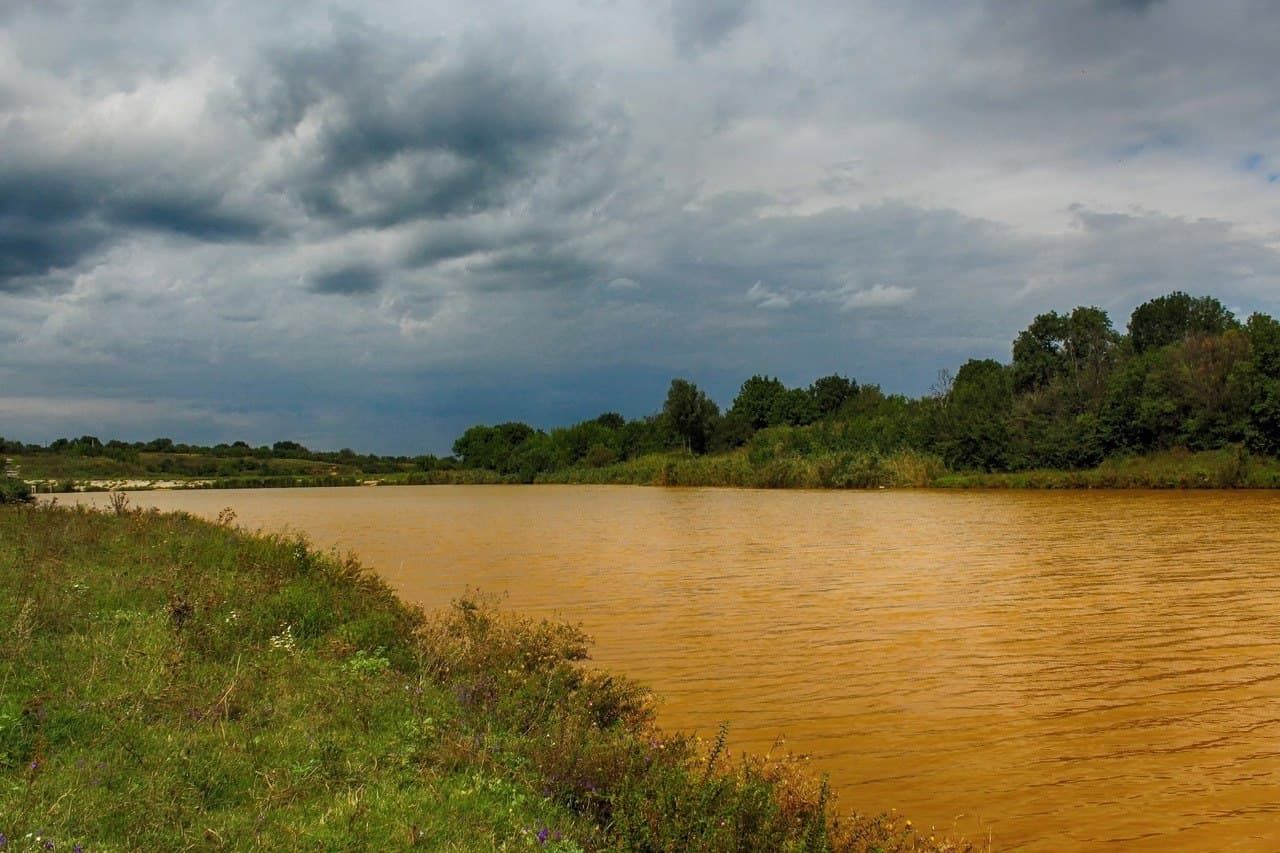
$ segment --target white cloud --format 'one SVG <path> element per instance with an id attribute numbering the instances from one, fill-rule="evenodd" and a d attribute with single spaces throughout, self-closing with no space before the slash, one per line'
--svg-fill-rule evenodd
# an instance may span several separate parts
<path id="1" fill-rule="evenodd" d="M 915 288 L 890 285 L 877 284 L 869 288 L 850 292 L 843 296 L 841 300 L 841 309 L 847 311 L 863 308 L 878 308 L 900 306 L 910 301 L 915 295 Z"/>

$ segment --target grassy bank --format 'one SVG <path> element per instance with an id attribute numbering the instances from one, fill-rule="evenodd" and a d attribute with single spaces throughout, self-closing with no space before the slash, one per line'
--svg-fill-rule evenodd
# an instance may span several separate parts
<path id="1" fill-rule="evenodd" d="M 546 483 L 663 485 L 668 486 L 712 486 L 754 488 L 863 488 L 928 486 L 945 472 L 945 466 L 935 457 L 910 451 L 889 453 L 863 452 L 826 453 L 815 455 L 781 455 L 755 459 L 746 449 L 725 454 L 701 456 L 673 454 L 652 454 L 617 464 L 595 468 L 575 468 L 539 475 L 537 482 Z"/>
<path id="2" fill-rule="evenodd" d="M 406 606 L 357 563 L 316 553 L 301 540 L 256 536 L 184 515 L 0 505 L 0 834 L 8 850 L 120 850 L 207 847 L 280 849 L 317 848 L 751 850 L 948 850 L 889 818 L 836 817 L 823 787 L 791 764 L 729 759 L 721 748 L 654 728 L 649 699 L 641 687 L 584 666 L 588 640 L 575 628 L 506 615 L 478 599 L 429 617 Z"/>
<path id="3" fill-rule="evenodd" d="M 1280 488 L 1280 460 L 1251 454 L 1236 446 L 1217 450 L 1196 453 L 1180 450 L 1108 460 L 1095 468 L 1077 471 L 1045 470 L 994 473 L 949 471 L 936 457 L 911 451 L 891 453 L 858 452 L 784 456 L 755 461 L 746 451 L 697 457 L 672 454 L 651 455 L 605 467 L 568 469 L 538 476 L 539 483 L 610 484 L 764 488 L 806 488 L 825 489 L 890 487 L 1060 489 L 1121 488 L 1185 489 L 1204 488 Z"/>
<path id="4" fill-rule="evenodd" d="M 1136 488 L 1155 489 L 1280 488 L 1280 461 L 1273 458 L 1249 454 L 1236 446 L 1197 453 L 1181 450 L 1108 460 L 1095 468 L 1077 471 L 1038 470 L 1004 473 L 950 473 L 937 478 L 930 485 L 941 488 L 1089 489 L 1113 489 Z"/>

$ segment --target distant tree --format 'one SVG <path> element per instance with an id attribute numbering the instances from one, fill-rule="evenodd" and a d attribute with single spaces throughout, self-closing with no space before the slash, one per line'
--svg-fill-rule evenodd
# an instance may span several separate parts
<path id="1" fill-rule="evenodd" d="M 1037 316 L 1029 326 L 1019 334 L 1013 343 L 1011 373 L 1013 389 L 1016 393 L 1028 393 L 1047 386 L 1053 380 L 1063 374 L 1065 366 L 1064 343 L 1067 337 L 1068 319 L 1056 312 L 1049 312 Z"/>
<path id="2" fill-rule="evenodd" d="M 1246 328 L 1252 351 L 1252 374 L 1251 379 L 1249 444 L 1253 449 L 1273 455 L 1280 454 L 1280 323 L 1266 314 L 1256 313 L 1249 318 Z"/>
<path id="3" fill-rule="evenodd" d="M 711 450 L 716 451 L 725 451 L 740 447 L 749 442 L 755 430 L 741 412 L 731 409 L 726 414 L 717 420 L 711 443 Z"/>
<path id="4" fill-rule="evenodd" d="M 762 429 L 779 423 L 785 410 L 783 399 L 788 392 L 785 386 L 778 378 L 754 375 L 743 383 L 729 410 L 731 414 L 754 430 Z"/>
<path id="5" fill-rule="evenodd" d="M 1114 331 L 1107 313 L 1095 307 L 1080 306 L 1067 315 L 1050 312 L 1038 315 L 1013 343 L 1012 382 L 1015 393 L 1024 394 L 1040 391 L 1058 382 L 1067 382 L 1067 390 L 1077 403 L 1081 398 L 1097 398 L 1113 365 L 1120 338 Z"/>
<path id="6" fill-rule="evenodd" d="M 510 422 L 491 427 L 480 425 L 469 428 L 454 442 L 452 450 L 466 468 L 480 468 L 493 470 L 503 473 L 515 473 L 517 462 L 514 454 L 523 444 L 539 433 L 531 427 L 520 422 Z"/>
<path id="7" fill-rule="evenodd" d="M 830 417 L 839 411 L 845 402 L 857 394 L 858 385 L 854 380 L 835 374 L 816 379 L 808 389 L 817 411 L 819 417 Z"/>
<path id="8" fill-rule="evenodd" d="M 1140 353 L 1177 343 L 1192 335 L 1217 335 L 1239 326 L 1233 314 L 1217 299 L 1209 296 L 1194 298 L 1180 290 L 1142 304 L 1135 309 L 1129 321 L 1129 336 L 1134 352 Z"/>
<path id="9" fill-rule="evenodd" d="M 1066 321 L 1066 337 L 1063 343 L 1066 370 L 1070 385 L 1069 389 L 1075 409 L 1094 409 L 1100 404 L 1107 380 L 1115 364 L 1121 336 L 1114 331 L 1108 314 L 1100 308 L 1081 306 L 1074 309 Z"/>
<path id="10" fill-rule="evenodd" d="M 1158 349 L 1149 349 L 1133 358 L 1114 376 L 1108 396 L 1103 420 L 1111 450 L 1144 451 L 1179 446 L 1201 449 L 1217 448 L 1226 443 L 1243 441 L 1258 435 L 1259 424 L 1266 421 L 1265 404 L 1267 386 L 1258 373 L 1256 361 L 1252 360 L 1250 336 L 1244 331 L 1233 329 L 1219 335 L 1196 335 Z"/>
<path id="11" fill-rule="evenodd" d="M 707 450 L 719 412 L 718 406 L 692 382 L 677 378 L 672 380 L 663 409 L 664 416 L 669 419 L 673 429 L 686 448 L 695 453 L 703 453 Z"/>
<path id="12" fill-rule="evenodd" d="M 292 441 L 277 441 L 272 446 L 272 450 L 274 455 L 282 457 L 299 456 L 305 456 L 309 454 L 308 449 L 299 443 Z"/>
<path id="13" fill-rule="evenodd" d="M 621 429 L 625 425 L 626 421 L 621 414 L 614 412 L 607 412 L 598 416 L 595 420 L 596 423 L 608 429 L 615 430 Z"/>
<path id="14" fill-rule="evenodd" d="M 562 465 L 572 465 L 582 461 L 593 446 L 602 445 L 610 448 L 616 453 L 620 450 L 621 438 L 619 431 L 602 424 L 599 419 L 587 420 L 567 428 L 554 430 L 551 437 L 558 463 Z"/>
<path id="15" fill-rule="evenodd" d="M 815 399 L 806 389 L 795 388 L 787 390 L 782 394 L 775 398 L 769 420 L 771 426 L 802 426 L 810 424 L 819 419 L 820 415 Z"/>
<path id="16" fill-rule="evenodd" d="M 947 462 L 957 467 L 995 470 L 1007 468 L 1010 440 L 1008 423 L 1012 400 L 1011 372 L 993 359 L 967 361 L 957 372 L 951 388 L 938 446 Z"/>
<path id="17" fill-rule="evenodd" d="M 619 450 L 621 455 L 628 459 L 650 453 L 661 452 L 683 443 L 674 432 L 669 418 L 664 415 L 652 415 L 645 418 L 627 422 L 619 432 Z"/>

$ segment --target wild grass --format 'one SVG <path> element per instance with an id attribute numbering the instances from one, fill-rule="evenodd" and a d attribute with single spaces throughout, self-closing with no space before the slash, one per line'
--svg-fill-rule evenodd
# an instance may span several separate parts
<path id="1" fill-rule="evenodd" d="M 1078 471 L 1040 470 L 1006 473 L 968 473 L 950 474 L 937 478 L 932 484 L 937 487 L 950 488 L 1086 489 L 1091 488 L 1191 489 L 1210 488 L 1280 488 L 1280 461 L 1270 457 L 1257 456 L 1236 445 L 1218 450 L 1194 452 L 1183 449 L 1107 460 L 1095 468 Z"/>
<path id="2" fill-rule="evenodd" d="M 537 481 L 545 483 L 579 483 L 681 486 L 721 486 L 751 488 L 804 488 L 819 489 L 901 487 L 925 487 L 946 471 L 938 457 L 907 450 L 884 453 L 873 451 L 824 452 L 811 455 L 754 453 L 749 449 L 731 453 L 696 457 L 683 454 L 653 454 L 610 466 L 595 468 L 576 468 L 540 475 Z"/>
<path id="3" fill-rule="evenodd" d="M 444 469 L 440 470 L 419 471 L 381 476 L 378 481 L 384 485 L 488 485 L 517 483 L 520 479 L 511 475 L 503 475 L 491 470 L 481 469 Z"/>
<path id="4" fill-rule="evenodd" d="M 360 477 L 350 476 L 322 475 L 324 476 L 243 476 L 221 477 L 204 481 L 195 481 L 184 487 L 202 489 L 238 489 L 283 488 L 350 487 L 363 485 L 364 479 Z"/>
<path id="5" fill-rule="evenodd" d="M 318 553 L 300 539 L 246 534 L 231 527 L 233 513 L 212 524 L 181 514 L 141 513 L 119 498 L 108 511 L 19 505 L 0 506 L 0 834 L 9 850 L 249 849 L 379 849 L 415 846 L 436 850 L 958 850 L 924 838 L 892 818 L 836 817 L 825 787 L 788 762 L 729 758 L 720 741 L 710 746 L 656 729 L 646 690 L 585 665 L 589 639 L 573 626 L 515 616 L 474 595 L 431 617 L 405 605 L 354 560 Z"/>

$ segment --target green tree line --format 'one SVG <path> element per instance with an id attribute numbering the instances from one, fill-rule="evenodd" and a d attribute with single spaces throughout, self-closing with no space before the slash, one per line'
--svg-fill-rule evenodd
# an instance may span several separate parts
<path id="1" fill-rule="evenodd" d="M 788 387 L 774 376 L 751 375 L 724 412 L 691 380 L 673 379 L 660 411 L 632 421 L 613 413 L 545 432 L 519 422 L 470 427 L 452 446 L 458 464 L 531 480 L 542 472 L 577 466 L 597 467 L 655 452 L 719 453 L 745 448 L 750 456 L 868 450 L 886 453 L 905 448 L 935 454 L 954 470 L 1015 471 L 1042 468 L 1074 470 L 1095 466 L 1105 458 L 1184 447 L 1197 452 L 1235 444 L 1264 455 L 1280 454 L 1280 322 L 1260 312 L 1241 322 L 1216 298 L 1176 292 L 1145 302 L 1132 312 L 1125 332 L 1116 331 L 1106 311 L 1089 306 L 1038 315 L 1013 341 L 1010 362 L 971 358 L 954 372 L 943 371 L 932 393 L 916 398 L 886 394 L 879 387 L 837 374 L 821 377 L 806 387 Z"/>
<path id="2" fill-rule="evenodd" d="M 941 458 L 954 471 L 1080 470 L 1110 458 L 1172 449 L 1211 450 L 1233 445 L 1267 456 L 1280 455 L 1280 322 L 1259 312 L 1242 322 L 1216 298 L 1174 292 L 1137 306 L 1121 333 L 1104 310 L 1089 306 L 1038 315 L 1013 341 L 1008 363 L 976 358 L 941 374 L 932 392 L 916 398 L 883 392 L 879 386 L 838 374 L 823 376 L 807 386 L 789 387 L 777 378 L 759 373 L 745 380 L 728 408 L 723 410 L 691 380 L 673 378 L 662 406 L 650 415 L 630 420 L 613 411 L 569 426 L 544 431 L 519 421 L 469 427 L 452 445 L 453 456 L 380 456 L 351 450 L 313 451 L 292 440 L 254 447 L 243 441 L 209 446 L 181 444 L 165 437 L 146 442 L 101 441 L 93 436 L 57 439 L 45 447 L 0 439 L 0 454 L 100 457 L 138 465 L 152 473 L 223 477 L 272 473 L 287 460 L 322 463 L 365 474 L 423 471 L 484 470 L 527 482 L 546 472 L 583 467 L 601 467 L 656 453 L 708 454 L 741 451 L 752 461 L 828 453 L 917 451 Z"/>

